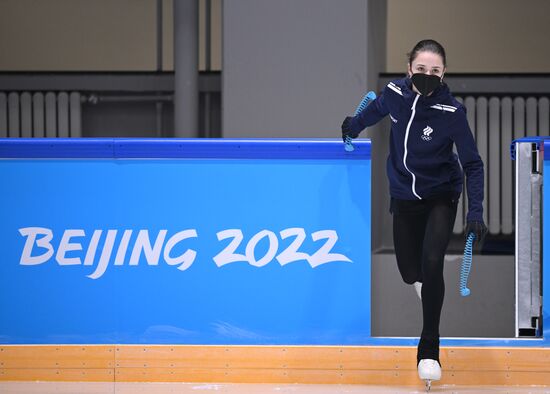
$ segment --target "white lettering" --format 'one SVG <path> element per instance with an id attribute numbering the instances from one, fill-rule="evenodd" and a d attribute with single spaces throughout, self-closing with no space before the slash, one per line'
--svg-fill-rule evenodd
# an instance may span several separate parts
<path id="1" fill-rule="evenodd" d="M 115 266 L 119 265 L 123 265 L 125 259 L 128 246 L 133 230 L 125 230 L 118 249 L 115 259 Z"/>
<path id="2" fill-rule="evenodd" d="M 79 243 L 70 243 L 70 239 L 73 237 L 81 237 L 85 236 L 85 231 L 78 229 L 69 229 L 64 231 L 60 244 L 58 248 L 56 256 L 56 260 L 59 265 L 80 265 L 82 260 L 78 257 L 69 258 L 65 257 L 67 252 L 72 251 L 77 251 L 82 250 L 82 245 Z"/>
<path id="3" fill-rule="evenodd" d="M 148 230 L 140 230 L 137 237 L 132 253 L 130 260 L 130 265 L 137 265 L 139 261 L 142 250 L 145 255 L 146 260 L 148 265 L 158 265 L 158 263 L 163 244 L 168 230 L 160 230 L 156 240 L 154 246 L 151 246 Z"/>
<path id="4" fill-rule="evenodd" d="M 256 267 L 260 267 L 264 266 L 270 262 L 275 256 L 277 252 L 278 248 L 278 242 L 277 238 L 273 232 L 268 230 L 262 230 L 251 238 L 246 247 L 245 253 L 249 264 Z M 267 236 L 269 243 L 269 248 L 265 255 L 259 260 L 256 260 L 255 255 L 255 248 L 257 244 L 262 238 Z"/>
<path id="5" fill-rule="evenodd" d="M 312 233 L 312 237 L 313 241 L 317 241 L 321 239 L 325 239 L 327 240 L 319 250 L 310 257 L 309 261 L 310 265 L 314 268 L 320 265 L 331 262 L 339 261 L 352 262 L 347 256 L 340 254 L 330 252 L 338 240 L 338 236 L 335 230 L 323 230 Z"/>
<path id="6" fill-rule="evenodd" d="M 102 230 L 95 230 L 92 236 L 85 258 L 84 265 L 89 266 L 93 265 L 97 248 L 102 232 Z"/>
<path id="7" fill-rule="evenodd" d="M 304 228 L 288 228 L 280 232 L 281 239 L 285 239 L 292 236 L 296 237 L 292 243 L 282 252 L 276 257 L 281 266 L 283 266 L 289 263 L 301 260 L 309 260 L 309 255 L 302 252 L 298 252 L 298 250 L 302 245 L 306 238 L 306 234 Z"/>
<path id="8" fill-rule="evenodd" d="M 20 265 L 36 265 L 41 264 L 49 260 L 52 256 L 54 252 L 51 242 L 53 234 L 51 229 L 38 227 L 28 227 L 19 229 L 20 234 L 27 237 L 20 260 Z M 37 246 L 48 250 L 41 255 L 32 257 L 33 246 L 36 241 Z M 43 235 L 43 237 L 37 240 L 37 235 Z"/>
<path id="9" fill-rule="evenodd" d="M 186 270 L 191 266 L 195 259 L 197 254 L 195 250 L 189 249 L 186 252 L 179 256 L 174 258 L 170 257 L 170 253 L 174 246 L 179 242 L 186 239 L 190 238 L 194 238 L 198 237 L 196 229 L 192 229 L 188 230 L 185 230 L 177 233 L 168 240 L 164 249 L 164 259 L 168 265 L 179 265 L 178 269 L 182 271 Z"/>
<path id="10" fill-rule="evenodd" d="M 219 241 L 229 238 L 234 238 L 221 252 L 216 255 L 213 259 L 217 266 L 220 267 L 226 264 L 242 261 L 247 261 L 246 256 L 235 252 L 239 246 L 243 239 L 243 235 L 241 229 L 229 229 L 218 232 L 216 235 Z"/>
<path id="11" fill-rule="evenodd" d="M 117 230 L 108 230 L 105 242 L 102 251 L 98 265 L 95 270 L 93 274 L 87 276 L 92 279 L 96 279 L 102 276 L 106 270 L 109 261 L 112 253 L 113 248 L 117 233 Z"/>
<path id="12" fill-rule="evenodd" d="M 97 265 L 88 278 L 97 279 L 104 275 L 109 265 L 122 266 L 127 263 L 131 266 L 137 266 L 143 257 L 149 266 L 158 266 L 161 254 L 166 265 L 175 266 L 181 271 L 189 269 L 196 259 L 198 251 L 188 248 L 184 250 L 180 244 L 185 240 L 198 237 L 196 229 L 188 229 L 177 232 L 167 239 L 168 230 L 159 230 L 153 244 L 147 229 L 139 229 L 135 242 L 131 245 L 133 230 L 124 230 L 117 246 L 118 230 L 107 230 L 105 240 L 100 244 L 103 230 L 94 230 L 84 255 L 84 242 L 75 242 L 74 238 L 87 236 L 84 229 L 68 229 L 64 231 L 58 244 L 52 246 L 53 232 L 50 228 L 34 227 L 19 228 L 19 233 L 26 238 L 20 258 L 20 265 L 38 265 L 47 262 L 55 253 L 55 259 L 60 266 L 82 265 L 87 266 L 94 266 L 99 249 L 100 253 Z M 312 268 L 332 262 L 353 262 L 345 255 L 332 252 L 338 241 L 338 233 L 334 230 L 323 230 L 312 233 L 311 237 L 314 242 L 325 239 L 323 245 L 318 245 L 317 250 L 310 255 L 299 250 L 305 248 L 306 230 L 300 227 L 282 229 L 279 233 L 280 238 L 272 231 L 265 229 L 258 232 L 247 242 L 244 238 L 242 230 L 237 228 L 223 230 L 216 234 L 219 242 L 226 239 L 232 240 L 213 259 L 218 267 L 234 262 L 245 262 L 254 267 L 266 266 L 276 258 L 281 266 L 301 260 L 307 260 Z M 256 257 L 257 245 L 265 239 L 267 250 L 261 258 Z M 296 238 L 279 253 L 279 239 L 284 240 L 291 237 Z M 245 254 L 236 253 L 242 245 L 245 250 Z M 127 260 L 128 252 L 131 247 L 130 261 Z"/>

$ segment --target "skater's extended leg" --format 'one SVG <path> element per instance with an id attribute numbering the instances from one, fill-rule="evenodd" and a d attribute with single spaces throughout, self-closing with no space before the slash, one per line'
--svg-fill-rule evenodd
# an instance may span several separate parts
<path id="1" fill-rule="evenodd" d="M 439 361 L 439 328 L 441 312 L 444 298 L 445 288 L 443 273 L 445 253 L 451 236 L 456 214 L 456 201 L 449 199 L 434 201 L 428 217 L 423 247 L 422 264 L 422 276 L 423 280 L 422 293 L 423 315 L 423 328 L 417 354 L 418 360 L 425 359 L 431 359 Z"/>

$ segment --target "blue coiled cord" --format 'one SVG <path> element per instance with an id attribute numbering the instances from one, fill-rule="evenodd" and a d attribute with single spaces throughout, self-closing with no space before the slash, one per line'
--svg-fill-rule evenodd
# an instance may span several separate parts
<path id="1" fill-rule="evenodd" d="M 467 237 L 464 252 L 463 259 L 461 267 L 460 280 L 460 294 L 464 297 L 470 295 L 470 289 L 467 288 L 467 283 L 472 263 L 473 243 L 475 239 L 475 234 L 472 232 L 470 232 Z"/>
<path id="2" fill-rule="evenodd" d="M 374 91 L 369 91 L 363 98 L 355 111 L 354 116 L 356 116 L 360 113 L 367 107 L 369 103 L 376 99 L 376 95 Z M 345 150 L 349 152 L 354 150 L 354 147 L 352 143 L 352 138 L 348 136 L 345 139 Z"/>

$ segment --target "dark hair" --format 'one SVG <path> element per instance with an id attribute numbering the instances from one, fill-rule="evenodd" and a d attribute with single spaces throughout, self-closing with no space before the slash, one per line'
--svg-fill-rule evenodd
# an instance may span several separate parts
<path id="1" fill-rule="evenodd" d="M 434 40 L 430 39 L 426 39 L 418 42 L 414 47 L 411 52 L 407 54 L 408 60 L 411 65 L 416 58 L 420 52 L 428 51 L 439 55 L 442 57 L 444 68 L 447 64 L 446 61 L 446 57 L 445 50 L 441 44 Z"/>

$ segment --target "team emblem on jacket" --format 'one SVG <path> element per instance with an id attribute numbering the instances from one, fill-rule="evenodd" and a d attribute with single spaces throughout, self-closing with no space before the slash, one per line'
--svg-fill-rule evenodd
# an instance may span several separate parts
<path id="1" fill-rule="evenodd" d="M 430 141 L 432 138 L 431 134 L 433 133 L 433 129 L 429 126 L 427 126 L 423 131 L 423 135 L 420 137 L 425 141 Z"/>

